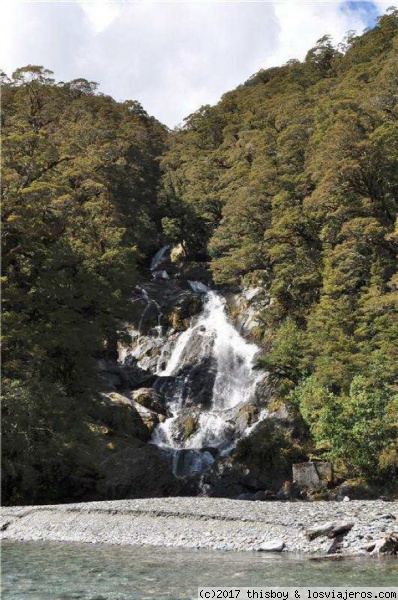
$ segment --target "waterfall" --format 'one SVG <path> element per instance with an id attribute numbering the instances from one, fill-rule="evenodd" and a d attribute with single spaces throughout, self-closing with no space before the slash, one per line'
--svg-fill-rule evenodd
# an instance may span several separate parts
<path id="1" fill-rule="evenodd" d="M 256 309 L 250 305 L 252 298 L 258 295 L 259 289 L 244 290 L 242 295 L 230 300 L 237 309 L 235 327 L 229 316 L 226 300 L 219 292 L 212 290 L 202 282 L 185 278 L 183 268 L 169 264 L 170 276 L 163 269 L 170 247 L 166 245 L 157 252 L 151 262 L 152 279 L 138 286 L 131 297 L 134 308 L 132 321 L 128 330 L 132 341 L 119 347 L 119 360 L 129 368 L 133 365 L 145 371 L 151 380 L 150 386 L 158 396 L 163 412 L 154 411 L 159 423 L 153 431 L 150 443 L 157 445 L 169 460 L 175 475 L 183 476 L 202 473 L 216 460 L 229 454 L 240 438 L 248 434 L 266 415 L 264 407 L 269 391 L 266 372 L 254 368 L 258 346 L 245 340 L 239 331 L 249 331 L 247 317 L 255 324 Z"/>
<path id="2" fill-rule="evenodd" d="M 233 447 L 237 436 L 234 423 L 238 413 L 232 409 L 246 405 L 253 397 L 258 378 L 253 366 L 258 347 L 245 341 L 228 319 L 226 311 L 226 301 L 220 294 L 197 282 L 190 282 L 191 287 L 198 293 L 204 294 L 204 306 L 201 314 L 192 320 L 190 327 L 179 336 L 164 368 L 158 372 L 158 386 L 167 385 L 167 404 L 172 416 L 157 426 L 151 442 L 161 447 L 172 457 L 175 473 L 182 475 L 201 471 L 214 461 L 214 456 L 222 452 L 226 452 Z M 189 386 L 195 378 L 203 377 L 205 386 L 208 378 L 211 384 L 211 373 L 213 373 L 213 383 L 208 405 L 204 408 L 195 404 L 197 399 Z M 188 422 L 193 431 L 184 438 L 181 434 L 181 425 Z M 212 365 L 210 373 L 200 371 L 200 364 Z"/>
<path id="3" fill-rule="evenodd" d="M 162 262 L 168 250 L 170 249 L 170 245 L 167 244 L 162 247 L 153 257 L 151 262 L 150 269 L 151 271 L 155 271 L 157 268 Z"/>

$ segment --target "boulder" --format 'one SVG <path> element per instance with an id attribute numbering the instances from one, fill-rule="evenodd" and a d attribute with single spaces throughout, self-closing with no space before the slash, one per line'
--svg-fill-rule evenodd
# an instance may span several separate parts
<path id="1" fill-rule="evenodd" d="M 189 438 L 192 434 L 196 431 L 198 423 L 198 416 L 195 414 L 193 414 L 189 411 L 183 411 L 178 417 L 174 419 L 171 426 L 172 434 L 173 439 L 177 442 L 182 442 Z"/>
<path id="2" fill-rule="evenodd" d="M 101 394 L 101 398 L 94 400 L 91 404 L 89 410 L 89 415 L 94 422 L 104 425 L 108 428 L 110 433 L 136 438 L 144 442 L 150 439 L 150 432 L 144 423 L 141 416 L 130 399 L 115 392 Z"/>
<path id="3" fill-rule="evenodd" d="M 235 423 L 237 432 L 243 434 L 248 427 L 252 425 L 257 421 L 260 411 L 258 407 L 253 403 L 247 403 L 242 406 L 239 410 Z"/>
<path id="4" fill-rule="evenodd" d="M 110 499 L 144 498 L 149 497 L 177 495 L 180 493 L 180 485 L 178 481 L 173 475 L 167 462 L 158 447 L 150 444 L 140 445 L 132 445 L 125 441 L 120 440 L 115 445 L 115 449 L 108 453 L 101 466 L 105 476 L 103 484 L 105 498 Z"/>
<path id="5" fill-rule="evenodd" d="M 129 357 L 124 364 L 120 364 L 116 361 L 103 359 L 98 361 L 98 375 L 103 385 L 103 389 L 108 390 L 117 390 L 122 391 L 126 389 L 134 389 L 144 385 L 152 385 L 155 379 L 152 373 L 141 368 L 137 365 L 137 361 L 134 357 Z"/>
<path id="6" fill-rule="evenodd" d="M 271 501 L 276 500 L 276 494 L 273 492 L 269 490 L 264 490 L 266 491 L 259 491 L 254 494 L 253 499 L 255 501 Z"/>
<path id="7" fill-rule="evenodd" d="M 315 462 L 309 461 L 302 463 L 296 463 L 292 465 L 293 475 L 293 480 L 299 487 L 313 488 L 317 488 L 321 483 L 325 483 L 333 481 L 333 472 L 331 463 L 319 461 Z"/>
<path id="8" fill-rule="evenodd" d="M 132 392 L 131 397 L 133 401 L 159 415 L 169 416 L 168 411 L 165 404 L 164 396 L 154 388 L 140 388 Z"/>
<path id="9" fill-rule="evenodd" d="M 259 545 L 257 549 L 258 551 L 265 552 L 282 552 L 285 547 L 285 543 L 283 541 L 279 540 L 270 540 Z"/>

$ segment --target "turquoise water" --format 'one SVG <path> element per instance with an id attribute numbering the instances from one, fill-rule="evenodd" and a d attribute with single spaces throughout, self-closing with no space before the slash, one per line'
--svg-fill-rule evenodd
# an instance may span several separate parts
<path id="1" fill-rule="evenodd" d="M 7 600 L 32 599 L 37 600 L 183 600 L 189 600 L 196 597 L 198 586 L 319 586 L 336 585 L 377 586 L 398 585 L 397 561 L 393 558 L 373 559 L 361 558 L 335 562 L 314 562 L 302 556 L 278 555 L 271 556 L 257 553 L 217 552 L 160 548 L 44 542 L 21 542 L 7 541 L 2 543 L 2 599 Z"/>

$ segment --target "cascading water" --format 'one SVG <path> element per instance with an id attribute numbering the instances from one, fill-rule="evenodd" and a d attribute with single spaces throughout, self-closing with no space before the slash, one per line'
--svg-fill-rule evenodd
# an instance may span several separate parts
<path id="1" fill-rule="evenodd" d="M 172 352 L 165 366 L 157 373 L 159 377 L 157 384 L 159 388 L 166 384 L 168 409 L 173 416 L 157 426 L 151 441 L 162 448 L 172 457 L 174 474 L 185 475 L 200 472 L 214 461 L 214 456 L 226 453 L 233 447 L 237 437 L 234 424 L 233 409 L 248 403 L 253 397 L 258 379 L 258 374 L 253 370 L 254 359 L 259 349 L 256 345 L 246 342 L 227 318 L 225 298 L 198 282 L 190 282 L 192 288 L 198 293 L 204 294 L 204 305 L 202 313 L 192 320 L 191 326 L 179 336 Z M 195 396 L 190 387 L 194 378 L 198 376 L 197 367 L 201 364 L 209 365 L 208 379 L 212 385 L 206 406 L 195 405 Z M 181 426 L 190 429 L 184 432 L 190 434 L 181 436 Z"/>
<path id="2" fill-rule="evenodd" d="M 132 324 L 129 328 L 131 343 L 120 346 L 119 361 L 127 367 L 126 378 L 131 367 L 137 367 L 143 374 L 144 380 L 149 382 L 154 403 L 151 409 L 158 424 L 153 432 L 150 443 L 157 445 L 169 459 L 175 475 L 183 477 L 201 473 L 217 459 L 228 455 L 241 437 L 251 431 L 266 414 L 261 408 L 266 401 L 268 392 L 267 373 L 254 368 L 255 357 L 259 350 L 257 346 L 246 341 L 229 319 L 226 299 L 200 281 L 189 280 L 184 277 L 184 269 L 178 270 L 177 263 L 172 264 L 169 246 L 164 246 L 154 255 L 150 268 L 153 278 L 137 287 L 132 296 L 133 310 Z M 255 323 L 255 310 L 250 304 L 249 294 L 256 295 L 258 291 L 245 290 L 242 295 L 230 298 L 238 308 L 237 327 L 244 331 L 250 330 L 245 320 L 247 316 Z M 167 266 L 170 276 L 165 270 Z"/>

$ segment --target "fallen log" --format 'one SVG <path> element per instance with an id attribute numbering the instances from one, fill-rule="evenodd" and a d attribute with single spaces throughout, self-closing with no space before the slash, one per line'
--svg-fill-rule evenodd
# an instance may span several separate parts
<path id="1" fill-rule="evenodd" d="M 350 522 L 343 522 L 339 523 L 333 522 L 328 522 L 321 525 L 316 526 L 308 529 L 305 532 L 306 537 L 311 541 L 316 538 L 322 536 L 326 536 L 330 538 L 333 538 L 337 536 L 348 532 L 353 527 L 354 523 Z"/>
<path id="2" fill-rule="evenodd" d="M 356 558 L 366 556 L 366 554 L 359 552 L 351 554 L 349 554 L 335 553 L 327 555 L 321 556 L 316 556 L 310 557 L 311 562 L 312 561 L 331 561 L 344 560 L 352 558 Z"/>

